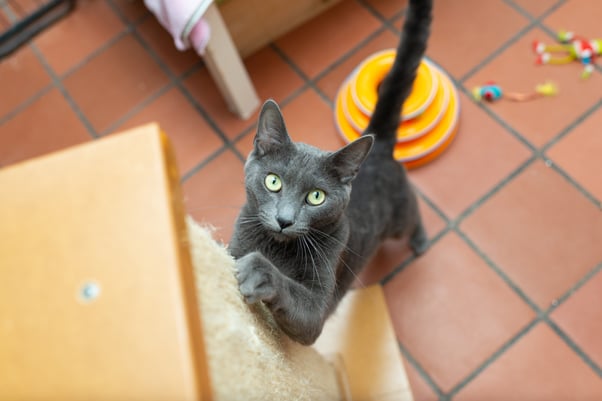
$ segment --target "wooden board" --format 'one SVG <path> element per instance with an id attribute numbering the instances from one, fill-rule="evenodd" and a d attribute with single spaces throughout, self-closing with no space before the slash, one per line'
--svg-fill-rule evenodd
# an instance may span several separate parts
<path id="1" fill-rule="evenodd" d="M 272 0 L 228 0 L 219 5 L 220 12 L 238 50 L 242 57 L 246 57 L 261 48 L 336 4 L 341 0 L 296 0 L 292 1 Z"/>
<path id="2" fill-rule="evenodd" d="M 178 173 L 166 138 L 156 125 L 149 125 L 136 130 L 0 169 L 0 400 L 211 400 L 201 329 L 180 193 Z"/>
<path id="3" fill-rule="evenodd" d="M 323 333 L 314 346 L 323 355 L 330 357 L 341 372 L 342 387 L 347 389 L 347 401 L 413 401 L 412 395 L 395 334 L 391 323 L 381 287 L 377 285 L 354 291 L 347 294 L 332 317 L 327 321 Z"/>

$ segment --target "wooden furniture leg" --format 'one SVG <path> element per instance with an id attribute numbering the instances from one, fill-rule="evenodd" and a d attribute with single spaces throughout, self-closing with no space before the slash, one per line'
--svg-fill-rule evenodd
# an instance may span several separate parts
<path id="1" fill-rule="evenodd" d="M 205 51 L 204 60 L 210 73 L 227 103 L 230 110 L 242 119 L 248 119 L 259 105 L 259 98 L 227 28 L 216 5 L 212 4 L 207 10 L 204 17 L 210 25 L 212 31 L 210 40 Z"/>

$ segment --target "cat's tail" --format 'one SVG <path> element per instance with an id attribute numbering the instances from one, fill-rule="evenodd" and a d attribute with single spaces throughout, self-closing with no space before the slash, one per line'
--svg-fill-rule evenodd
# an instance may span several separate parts
<path id="1" fill-rule="evenodd" d="M 410 0 L 401 38 L 393 65 L 388 74 L 380 85 L 378 99 L 369 124 L 364 133 L 369 134 L 374 134 L 376 141 L 375 145 L 392 153 L 396 140 L 396 133 L 400 120 L 400 116 L 403 103 L 411 92 L 416 73 L 426 49 L 432 17 L 433 0 Z"/>

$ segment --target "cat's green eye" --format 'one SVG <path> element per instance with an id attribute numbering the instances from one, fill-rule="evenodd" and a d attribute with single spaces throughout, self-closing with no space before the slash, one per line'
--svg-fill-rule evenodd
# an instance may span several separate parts
<path id="1" fill-rule="evenodd" d="M 279 176 L 275 174 L 271 173 L 265 177 L 265 184 L 266 188 L 272 192 L 277 192 L 281 190 L 282 186 L 282 182 Z"/>
<path id="2" fill-rule="evenodd" d="M 315 206 L 321 205 L 325 201 L 326 197 L 326 196 L 325 192 L 319 189 L 315 189 L 311 191 L 307 195 L 306 199 L 309 204 Z"/>

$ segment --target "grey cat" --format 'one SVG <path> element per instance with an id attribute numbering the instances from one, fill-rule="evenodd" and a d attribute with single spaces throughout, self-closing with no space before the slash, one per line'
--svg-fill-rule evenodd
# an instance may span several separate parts
<path id="1" fill-rule="evenodd" d="M 413 254 L 420 255 L 428 248 L 429 242 L 420 217 L 416 197 L 408 181 L 404 167 L 392 158 L 402 105 L 411 91 L 418 67 L 426 48 L 432 16 L 432 0 L 411 0 L 394 64 L 379 89 L 379 97 L 369 125 L 360 138 L 335 152 L 327 152 L 306 144 L 293 142 L 288 135 L 282 115 L 277 104 L 270 99 L 264 104 L 260 114 L 253 149 L 245 164 L 245 184 L 247 200 L 239 215 L 229 247 L 230 252 L 236 259 L 237 277 L 240 291 L 247 303 L 263 302 L 269 309 L 281 329 L 295 341 L 307 345 L 313 344 L 320 334 L 326 319 L 331 314 L 358 274 L 384 239 L 409 236 Z"/>

